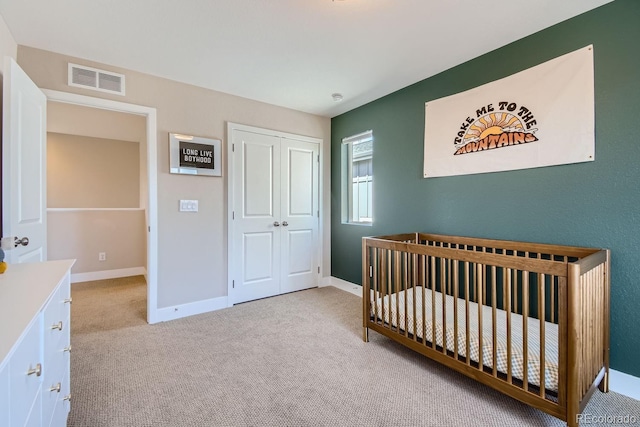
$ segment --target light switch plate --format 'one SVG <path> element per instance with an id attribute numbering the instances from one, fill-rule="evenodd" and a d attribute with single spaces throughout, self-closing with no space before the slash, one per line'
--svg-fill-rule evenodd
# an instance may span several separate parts
<path id="1" fill-rule="evenodd" d="M 179 210 L 182 212 L 198 212 L 198 200 L 180 200 L 180 206 Z"/>

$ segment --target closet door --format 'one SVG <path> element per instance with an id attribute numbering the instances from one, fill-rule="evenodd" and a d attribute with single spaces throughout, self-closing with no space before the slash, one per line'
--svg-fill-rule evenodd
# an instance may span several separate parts
<path id="1" fill-rule="evenodd" d="M 281 142 L 281 162 L 283 172 L 281 178 L 281 293 L 290 292 L 317 286 L 318 268 L 319 184 L 319 144 L 283 138 Z"/>
<path id="2" fill-rule="evenodd" d="M 280 192 L 281 170 L 280 138 L 272 136 L 238 130 L 234 130 L 232 137 L 233 147 L 233 200 L 232 235 L 228 237 L 233 240 L 231 276 L 234 282 L 232 296 L 232 304 L 280 294 L 280 253 L 281 231 Z"/>
<path id="3" fill-rule="evenodd" d="M 231 205 L 229 234 L 230 250 L 229 274 L 232 285 L 230 291 L 230 303 L 233 304 L 318 286 L 319 250 L 319 143 L 293 135 L 245 127 L 241 129 L 231 129 L 229 137 L 231 142 L 229 162 L 231 169 L 229 193 Z"/>

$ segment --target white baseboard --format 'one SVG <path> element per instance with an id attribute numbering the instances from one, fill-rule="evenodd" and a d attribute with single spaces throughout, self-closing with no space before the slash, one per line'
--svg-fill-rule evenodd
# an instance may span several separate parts
<path id="1" fill-rule="evenodd" d="M 610 369 L 609 386 L 610 390 L 615 392 L 640 401 L 640 378 L 618 371 Z M 327 284 L 320 285 L 320 287 L 327 286 L 332 286 L 351 293 L 360 297 L 362 297 L 362 286 L 331 276 Z"/>
<path id="2" fill-rule="evenodd" d="M 609 385 L 610 390 L 629 397 L 640 401 L 640 378 L 618 371 L 611 369 L 610 368 Z"/>
<path id="3" fill-rule="evenodd" d="M 332 276 L 330 285 L 342 290 L 353 294 L 359 297 L 362 297 L 362 286 L 344 280 L 336 277 Z"/>
<path id="4" fill-rule="evenodd" d="M 140 275 L 146 275 L 146 269 L 143 267 L 134 267 L 132 268 L 116 269 L 82 273 L 71 274 L 71 283 L 83 282 L 101 280 L 125 277 Z"/>
<path id="5" fill-rule="evenodd" d="M 324 276 L 326 277 L 321 277 L 319 282 L 318 287 L 325 287 L 333 285 L 332 284 L 332 280 L 335 279 L 331 276 Z"/>
<path id="6" fill-rule="evenodd" d="M 179 305 L 161 308 L 157 309 L 157 322 L 161 322 L 173 320 L 185 317 L 204 313 L 222 309 L 228 307 L 228 296 L 215 298 Z"/>

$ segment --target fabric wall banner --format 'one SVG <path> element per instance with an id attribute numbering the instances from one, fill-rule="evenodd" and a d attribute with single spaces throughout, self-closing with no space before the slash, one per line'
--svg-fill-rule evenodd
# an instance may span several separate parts
<path id="1" fill-rule="evenodd" d="M 593 161 L 595 157 L 594 120 L 594 81 L 593 46 L 588 46 L 507 77 L 458 94 L 430 101 L 425 104 L 424 177 L 438 177 L 503 171 Z"/>

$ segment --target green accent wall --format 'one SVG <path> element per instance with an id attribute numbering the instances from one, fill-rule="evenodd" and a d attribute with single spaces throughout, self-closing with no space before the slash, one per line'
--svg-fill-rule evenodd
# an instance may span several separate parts
<path id="1" fill-rule="evenodd" d="M 639 377 L 640 326 L 640 2 L 636 0 L 617 0 L 608 4 L 481 56 L 332 119 L 331 187 L 332 195 L 332 276 L 361 284 L 361 237 L 415 231 L 489 238 L 608 248 L 612 252 L 611 296 L 611 368 Z M 596 159 L 592 162 L 515 171 L 428 179 L 423 178 L 424 103 L 428 101 L 463 91 L 507 76 L 583 47 L 594 44 L 595 79 Z M 341 224 L 341 138 L 373 129 L 374 222 L 372 226 Z"/>

